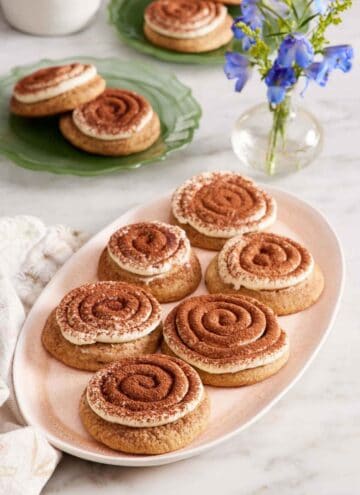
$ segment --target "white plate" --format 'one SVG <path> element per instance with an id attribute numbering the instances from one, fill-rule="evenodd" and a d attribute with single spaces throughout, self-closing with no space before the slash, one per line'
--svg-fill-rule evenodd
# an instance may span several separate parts
<path id="1" fill-rule="evenodd" d="M 272 230 L 278 233 L 289 235 L 303 243 L 310 249 L 325 275 L 326 287 L 320 299 L 312 308 L 297 314 L 281 318 L 281 324 L 290 336 L 291 354 L 288 364 L 277 374 L 264 382 L 252 386 L 235 389 L 223 389 L 209 388 L 212 405 L 211 419 L 207 430 L 190 445 L 178 451 L 156 456 L 130 455 L 116 452 L 96 442 L 85 431 L 78 416 L 78 404 L 80 396 L 91 374 L 66 367 L 48 355 L 42 346 L 40 338 L 42 329 L 47 316 L 69 290 L 84 283 L 95 280 L 98 258 L 110 235 L 117 229 L 126 224 L 144 220 L 169 220 L 170 194 L 127 212 L 87 242 L 59 271 L 45 289 L 33 307 L 23 327 L 15 353 L 14 364 L 14 381 L 16 394 L 20 409 L 27 423 L 38 427 L 53 445 L 66 452 L 82 458 L 108 464 L 131 466 L 153 466 L 177 461 L 200 453 L 224 441 L 247 427 L 268 411 L 297 381 L 314 357 L 327 336 L 337 311 L 343 285 L 344 267 L 342 252 L 336 235 L 323 216 L 308 204 L 289 194 L 274 188 L 266 187 L 278 202 L 278 219 Z M 214 253 L 197 250 L 204 270 Z M 196 293 L 206 292 L 203 282 Z M 174 305 L 164 305 L 164 314 Z"/>

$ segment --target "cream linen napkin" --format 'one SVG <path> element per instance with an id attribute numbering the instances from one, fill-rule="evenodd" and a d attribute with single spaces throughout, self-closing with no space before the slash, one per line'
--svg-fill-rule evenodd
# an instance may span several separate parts
<path id="1" fill-rule="evenodd" d="M 85 241 L 85 235 L 63 226 L 46 227 L 39 219 L 28 216 L 18 216 L 13 218 L 0 217 L 0 494 L 17 495 L 38 495 L 60 461 L 60 453 L 49 444 L 44 436 L 33 427 L 25 426 L 17 407 L 14 395 L 11 370 L 14 350 L 18 336 L 26 314 L 43 288 L 57 270 Z"/>

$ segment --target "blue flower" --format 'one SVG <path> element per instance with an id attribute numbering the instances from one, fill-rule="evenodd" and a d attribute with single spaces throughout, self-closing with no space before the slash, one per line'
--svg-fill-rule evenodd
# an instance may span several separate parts
<path id="1" fill-rule="evenodd" d="M 315 13 L 317 13 L 321 15 L 325 14 L 332 0 L 314 0 L 314 9 Z"/>
<path id="2" fill-rule="evenodd" d="M 313 61 L 314 55 L 314 50 L 311 44 L 303 34 L 295 33 L 296 34 L 291 34 L 285 37 L 280 46 L 278 55 L 277 60 L 278 65 L 282 67 L 291 67 L 295 61 L 299 67 L 304 68 L 308 67 Z"/>
<path id="3" fill-rule="evenodd" d="M 315 62 L 308 67 L 304 72 L 307 79 L 307 83 L 303 92 L 306 90 L 309 81 L 312 80 L 322 87 L 326 86 L 329 76 L 331 70 L 326 62 L 322 61 L 323 62 Z"/>
<path id="4" fill-rule="evenodd" d="M 241 28 L 236 25 L 239 21 L 244 23 L 253 30 L 261 28 L 264 20 L 262 15 L 260 11 L 257 6 L 258 0 L 243 0 L 241 7 L 241 15 L 236 18 L 233 23 L 232 28 L 235 38 L 242 40 L 242 46 L 245 51 L 249 50 L 249 49 L 254 42 L 254 40 L 243 32 Z"/>
<path id="5" fill-rule="evenodd" d="M 257 5 L 257 0 L 243 0 L 241 7 L 241 11 L 242 15 L 240 17 L 242 18 L 243 22 L 247 24 L 250 28 L 254 30 L 262 27 L 263 17 Z"/>
<path id="6" fill-rule="evenodd" d="M 322 61 L 315 62 L 308 67 L 304 72 L 307 79 L 307 83 L 304 90 L 305 91 L 310 80 L 312 80 L 323 87 L 327 84 L 331 71 L 335 69 L 339 69 L 346 73 L 350 71 L 352 67 L 352 62 L 354 55 L 353 49 L 349 44 L 329 47 L 324 49 Z"/>
<path id="7" fill-rule="evenodd" d="M 232 30 L 236 39 L 238 39 L 242 41 L 242 47 L 244 51 L 248 51 L 249 49 L 254 43 L 255 42 L 253 38 L 248 36 L 242 31 L 241 27 L 238 27 L 237 24 L 239 22 L 243 22 L 249 26 L 250 28 L 254 30 L 260 27 L 258 23 L 258 19 L 254 19 L 254 23 L 249 23 L 245 21 L 245 17 L 244 16 L 240 16 L 235 19 L 235 20 L 232 26 Z"/>
<path id="8" fill-rule="evenodd" d="M 249 78 L 250 74 L 250 65 L 248 59 L 244 56 L 239 53 L 235 52 L 228 52 L 225 54 L 226 62 L 224 66 L 224 71 L 228 79 L 236 79 L 235 91 L 241 92 L 246 83 Z"/>
<path id="9" fill-rule="evenodd" d="M 325 62 L 329 67 L 331 69 L 339 69 L 346 73 L 350 71 L 352 67 L 352 62 L 354 57 L 354 53 L 353 48 L 349 45 L 340 45 L 336 46 L 331 46 L 324 49 L 323 53 Z"/>
<path id="10" fill-rule="evenodd" d="M 254 9 L 252 8 L 257 7 L 257 5 L 259 2 L 259 0 L 243 0 L 240 7 L 243 14 L 244 14 L 250 9 Z"/>
<path id="11" fill-rule="evenodd" d="M 265 82 L 268 87 L 267 95 L 269 102 L 276 105 L 281 103 L 285 98 L 287 89 L 291 88 L 295 84 L 297 80 L 295 72 L 293 68 L 289 67 L 281 67 L 275 62 L 273 66 L 268 73 L 265 79 Z"/>

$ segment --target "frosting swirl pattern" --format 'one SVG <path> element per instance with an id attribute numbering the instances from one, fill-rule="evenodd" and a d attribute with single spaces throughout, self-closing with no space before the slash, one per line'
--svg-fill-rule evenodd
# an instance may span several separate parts
<path id="1" fill-rule="evenodd" d="M 175 265 L 179 265 L 188 262 L 191 253 L 190 244 L 185 233 L 181 228 L 157 221 L 132 224 L 122 227 L 111 236 L 107 247 L 110 257 L 123 269 L 136 274 L 144 276 L 157 276 L 165 273 L 172 269 Z"/>
<path id="2" fill-rule="evenodd" d="M 96 76 L 97 72 L 96 67 L 91 64 L 74 63 L 66 65 L 43 68 L 23 78 L 15 85 L 13 93 L 15 98 L 19 101 L 25 103 L 34 103 L 46 100 L 60 95 L 66 92 L 76 88 L 88 82 Z"/>
<path id="3" fill-rule="evenodd" d="M 210 237 L 223 238 L 229 238 L 238 234 L 265 229 L 275 221 L 276 215 L 276 203 L 267 193 L 255 185 L 252 181 L 232 172 L 219 171 L 215 172 L 207 172 L 191 178 L 176 190 L 172 199 L 172 213 L 181 224 L 188 224 L 201 233 Z"/>
<path id="4" fill-rule="evenodd" d="M 120 282 L 96 282 L 98 283 L 87 284 L 73 290 L 64 297 L 56 309 L 56 320 L 64 338 L 76 345 L 92 344 L 97 342 L 110 343 L 117 343 L 128 342 L 145 336 L 152 332 L 161 322 L 161 307 L 155 298 L 145 290 Z"/>
<path id="5" fill-rule="evenodd" d="M 189 39 L 203 36 L 213 31 L 224 22 L 228 11 L 224 5 L 210 1 L 204 0 L 156 0 L 148 5 L 145 11 L 145 20 L 148 26 L 154 31 L 165 36 L 180 39 Z"/>
<path id="6" fill-rule="evenodd" d="M 224 246 L 218 257 L 218 267 L 220 278 L 226 283 L 231 284 L 237 291 L 241 286 L 255 290 L 276 290 L 293 286 L 305 280 L 311 273 L 314 267 L 314 262 L 310 253 L 305 247 L 289 238 L 271 233 L 250 233 L 230 239 Z"/>
<path id="7" fill-rule="evenodd" d="M 122 139 L 127 139 L 143 129 L 147 123 L 149 123 L 153 116 L 153 111 L 149 102 L 142 96 L 132 91 L 120 89 L 108 88 L 99 96 L 95 99 L 81 106 L 74 110 L 72 115 L 73 121 L 77 128 L 84 134 L 94 138 L 108 141 Z"/>
<path id="8" fill-rule="evenodd" d="M 288 340 L 286 334 L 282 331 L 272 310 L 266 306 L 251 298 L 218 294 L 193 297 L 186 300 L 181 303 L 171 311 L 166 319 L 163 330 L 164 338 L 167 345 L 176 355 L 197 368 L 213 374 L 230 373 L 265 365 L 273 362 L 282 356 L 288 349 Z"/>
<path id="9" fill-rule="evenodd" d="M 87 400 L 91 408 L 95 413 L 106 421 L 132 427 L 148 427 L 159 426 L 173 422 L 181 418 L 195 409 L 201 401 L 204 392 L 202 383 L 197 373 L 187 364 L 178 359 L 162 355 L 153 355 L 124 359 L 110 365 L 95 374 L 90 381 L 87 388 Z"/>

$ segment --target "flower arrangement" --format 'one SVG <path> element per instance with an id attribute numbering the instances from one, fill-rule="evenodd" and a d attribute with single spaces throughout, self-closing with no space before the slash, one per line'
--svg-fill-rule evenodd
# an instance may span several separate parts
<path id="1" fill-rule="evenodd" d="M 293 89 L 300 79 L 304 79 L 303 95 L 308 84 L 312 81 L 323 87 L 327 84 L 331 71 L 338 69 L 346 73 L 352 68 L 353 50 L 350 45 L 329 46 L 326 36 L 327 29 L 332 25 L 341 24 L 343 12 L 351 7 L 353 0 L 242 0 L 240 16 L 236 18 L 232 27 L 235 38 L 239 40 L 242 48 L 239 52 L 226 52 L 225 74 L 230 79 L 235 79 L 235 90 L 241 92 L 250 77 L 252 67 L 256 67 L 267 88 L 267 96 L 273 124 L 269 135 L 266 159 L 266 169 L 269 174 L 274 174 L 276 165 L 276 150 L 281 137 L 284 142 L 286 134 L 286 125 L 290 109 L 289 103 Z"/>

